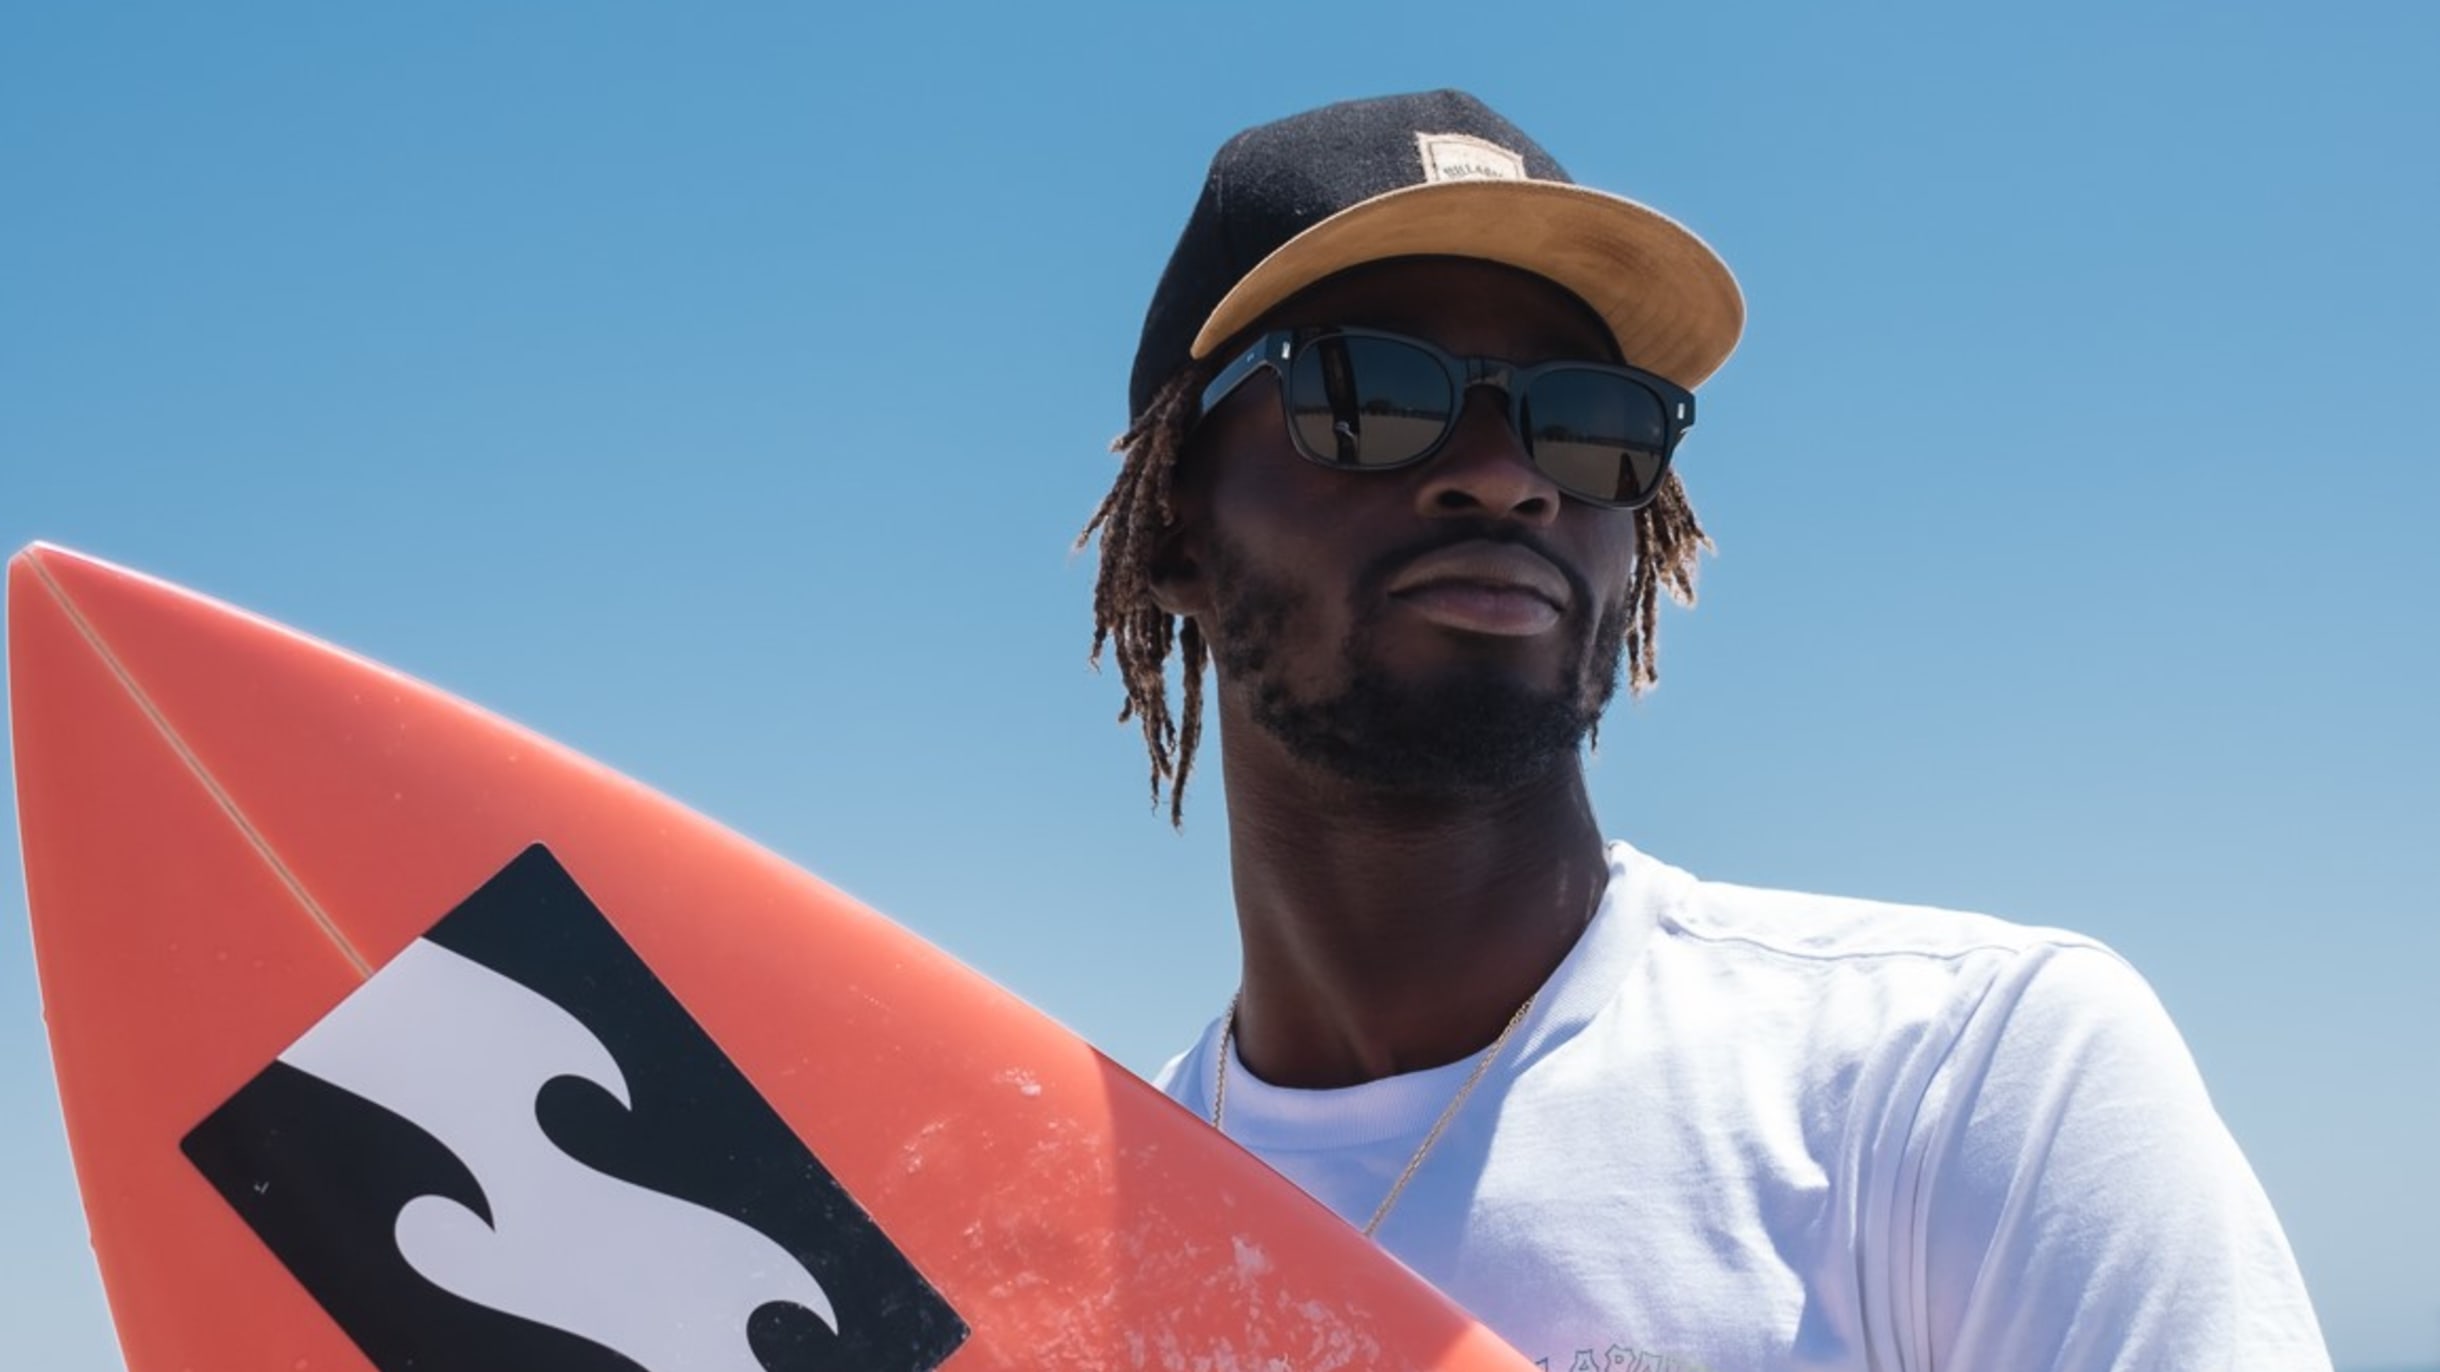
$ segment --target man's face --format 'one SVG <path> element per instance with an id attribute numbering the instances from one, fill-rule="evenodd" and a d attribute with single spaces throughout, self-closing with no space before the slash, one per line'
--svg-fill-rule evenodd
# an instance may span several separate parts
<path id="1" fill-rule="evenodd" d="M 1226 398 L 1195 432 L 1178 477 L 1177 565 L 1192 572 L 1163 580 L 1164 597 L 1196 619 L 1213 649 L 1225 711 L 1252 720 L 1299 758 L 1349 780 L 1412 793 L 1480 794 L 1510 789 L 1568 762 L 1616 686 L 1635 548 L 1633 514 L 1569 500 L 1530 463 L 1497 390 L 1475 388 L 1443 449 L 1421 465 L 1387 472 L 1338 472 L 1300 456 L 1285 430 L 1275 377 L 1264 372 Z M 1458 356 L 1487 355 L 1523 365 L 1559 358 L 1606 360 L 1614 354 L 1606 331 L 1577 299 L 1540 278 L 1487 263 L 1420 258 L 1374 265 L 1328 279 L 1266 318 L 1263 329 L 1319 324 L 1378 328 L 1425 339 Z"/>

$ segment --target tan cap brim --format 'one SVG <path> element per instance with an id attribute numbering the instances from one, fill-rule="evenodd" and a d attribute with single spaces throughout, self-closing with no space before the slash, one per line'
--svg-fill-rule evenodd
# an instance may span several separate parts
<path id="1" fill-rule="evenodd" d="M 1605 192 L 1551 181 L 1476 180 L 1424 184 L 1382 194 L 1315 223 L 1262 259 L 1216 306 L 1193 341 L 1191 356 L 1201 360 L 1302 289 L 1352 266 L 1398 257 L 1444 255 L 1490 260 L 1543 276 L 1580 297 L 1609 324 L 1627 362 L 1692 389 L 1715 372 L 1735 348 L 1745 319 L 1741 292 L 1725 264 L 1698 236 L 1656 210 Z"/>

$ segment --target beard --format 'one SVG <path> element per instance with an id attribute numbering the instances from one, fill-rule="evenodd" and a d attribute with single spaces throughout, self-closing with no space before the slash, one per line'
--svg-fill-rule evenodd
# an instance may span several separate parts
<path id="1" fill-rule="evenodd" d="M 1513 525 L 1455 530 L 1382 556 L 1357 579 L 1358 601 L 1368 607 L 1342 645 L 1335 689 L 1319 693 L 1298 690 L 1280 663 L 1282 644 L 1295 632 L 1309 598 L 1302 589 L 1256 570 L 1238 548 L 1222 542 L 1211 550 L 1216 602 L 1215 660 L 1223 676 L 1250 693 L 1250 718 L 1297 757 L 1349 782 L 1396 793 L 1477 797 L 1515 790 L 1574 760 L 1617 690 L 1629 611 L 1624 597 L 1593 618 L 1568 620 L 1569 644 L 1559 682 L 1537 686 L 1497 663 L 1460 664 L 1421 678 L 1400 679 L 1384 669 L 1374 648 L 1386 607 L 1378 591 L 1399 568 L 1426 551 L 1472 539 L 1535 544 Z M 1578 572 L 1552 557 L 1571 582 L 1576 606 L 1594 603 Z"/>

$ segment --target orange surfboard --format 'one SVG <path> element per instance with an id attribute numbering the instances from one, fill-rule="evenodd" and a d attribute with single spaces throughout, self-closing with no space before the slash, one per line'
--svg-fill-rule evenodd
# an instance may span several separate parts
<path id="1" fill-rule="evenodd" d="M 382 667 L 190 592 L 42 544 L 9 565 L 9 703 L 34 940 L 65 1119 L 96 1252 L 130 1372 L 401 1369 L 706 1372 L 1156 1368 L 1521 1370 L 1529 1365 L 1466 1315 L 1265 1167 L 1009 993 L 777 857 L 585 758 Z"/>

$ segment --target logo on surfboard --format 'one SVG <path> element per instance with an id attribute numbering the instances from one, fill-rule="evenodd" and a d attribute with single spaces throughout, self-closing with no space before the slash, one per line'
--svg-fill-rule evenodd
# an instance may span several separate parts
<path id="1" fill-rule="evenodd" d="M 966 1326 L 701 1030 L 544 847 L 528 849 L 288 1048 L 183 1140 L 185 1153 L 382 1372 L 419 1368 L 644 1372 L 783 1372 L 838 1367 L 930 1372 L 966 1339 Z"/>

